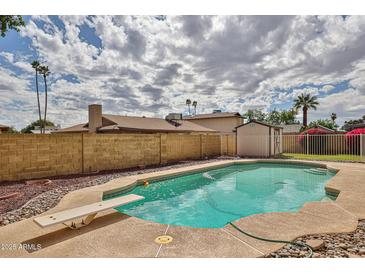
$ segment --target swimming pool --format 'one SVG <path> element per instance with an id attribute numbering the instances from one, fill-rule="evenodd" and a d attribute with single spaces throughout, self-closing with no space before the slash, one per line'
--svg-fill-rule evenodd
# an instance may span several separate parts
<path id="1" fill-rule="evenodd" d="M 251 164 L 236 164 L 211 170 L 164 179 L 158 181 L 150 182 L 148 186 L 139 185 L 129 192 L 123 192 L 120 196 L 133 193 L 144 196 L 145 200 L 140 201 L 116 208 L 120 212 L 143 219 L 160 223 L 201 228 L 218 228 L 223 227 L 229 222 L 254 214 L 272 212 L 298 211 L 307 201 L 316 201 L 327 199 L 324 187 L 325 183 L 336 174 L 330 171 L 306 165 L 269 163 L 253 163 Z"/>

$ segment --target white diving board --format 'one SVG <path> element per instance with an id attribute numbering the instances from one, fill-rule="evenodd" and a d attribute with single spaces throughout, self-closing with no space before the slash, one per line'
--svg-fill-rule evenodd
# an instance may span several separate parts
<path id="1" fill-rule="evenodd" d="M 120 206 L 128 204 L 134 202 L 139 201 L 144 199 L 145 197 L 133 194 L 123 196 L 119 197 L 79 207 L 62 211 L 57 213 L 52 214 L 35 218 L 34 222 L 43 228 L 62 223 L 67 226 L 73 229 L 76 229 L 81 227 L 87 225 L 92 222 L 97 213 Z M 65 223 L 85 216 L 87 217 L 80 223 L 72 222 L 70 225 Z"/>

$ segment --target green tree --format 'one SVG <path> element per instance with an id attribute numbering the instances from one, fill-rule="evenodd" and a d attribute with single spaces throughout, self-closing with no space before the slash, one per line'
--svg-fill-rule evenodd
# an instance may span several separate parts
<path id="1" fill-rule="evenodd" d="M 47 76 L 49 76 L 50 72 L 48 66 L 40 66 L 39 68 L 39 72 L 42 76 L 43 75 L 44 82 L 45 96 L 45 105 L 44 116 L 44 120 L 43 118 L 44 123 L 44 125 L 47 117 L 48 95 L 47 80 Z M 43 134 L 45 131 L 45 126 L 43 126 Z"/>
<path id="2" fill-rule="evenodd" d="M 23 20 L 22 16 L 18 15 L 0 15 L 1 29 L 1 36 L 4 37 L 6 36 L 6 32 L 10 30 L 14 30 L 18 32 L 20 31 L 20 28 L 25 26 L 25 22 Z"/>
<path id="3" fill-rule="evenodd" d="M 297 113 L 295 109 L 291 109 L 289 110 L 282 110 L 281 113 L 281 124 L 299 124 L 299 122 L 300 121 L 296 120 L 296 115 Z"/>
<path id="4" fill-rule="evenodd" d="M 319 125 L 333 130 L 337 130 L 338 126 L 333 120 L 329 119 L 318 119 L 320 120 L 313 121 L 309 123 L 308 127 L 314 127 Z"/>
<path id="5" fill-rule="evenodd" d="M 319 103 L 316 96 L 312 96 L 309 94 L 300 94 L 294 101 L 294 109 L 297 111 L 301 108 L 303 112 L 303 126 L 306 127 L 307 125 L 307 113 L 309 109 L 313 109 L 316 110 Z"/>
<path id="6" fill-rule="evenodd" d="M 362 118 L 353 120 L 345 121 L 343 127 L 342 125 L 342 129 L 346 130 L 350 130 L 352 125 L 362 124 L 365 123 L 365 115 L 363 115 Z"/>
<path id="7" fill-rule="evenodd" d="M 295 119 L 296 117 L 296 111 L 292 109 L 288 110 L 278 110 L 274 109 L 267 115 L 266 120 L 268 123 L 280 125 L 278 124 L 294 124 L 299 122 Z"/>
<path id="8" fill-rule="evenodd" d="M 49 126 L 55 126 L 53 122 L 49 121 L 44 122 L 43 120 L 37 120 L 28 125 L 20 131 L 22 132 L 20 133 L 32 133 L 31 131 L 35 129 L 37 127 L 41 128 L 44 126 L 42 125 Z"/>
<path id="9" fill-rule="evenodd" d="M 267 114 L 262 111 L 263 110 L 253 109 L 255 110 L 249 109 L 243 116 L 250 121 L 253 120 L 262 121 L 263 123 L 266 119 Z"/>

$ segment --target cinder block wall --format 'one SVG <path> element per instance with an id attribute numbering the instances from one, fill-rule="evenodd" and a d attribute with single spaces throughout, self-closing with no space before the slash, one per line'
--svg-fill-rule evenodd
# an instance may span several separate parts
<path id="1" fill-rule="evenodd" d="M 58 135 L 47 135 L 23 134 L 2 134 L 0 137 L 0 181 L 5 180 L 13 180 L 29 178 L 35 178 L 76 173 L 82 172 L 82 136 L 78 134 Z"/>
<path id="2" fill-rule="evenodd" d="M 87 172 L 163 164 L 186 160 L 222 155 L 236 155 L 235 135 L 226 136 L 203 134 L 100 134 L 60 134 L 44 135 L 22 134 L 1 134 L 0 139 L 0 181 L 38 178 Z"/>

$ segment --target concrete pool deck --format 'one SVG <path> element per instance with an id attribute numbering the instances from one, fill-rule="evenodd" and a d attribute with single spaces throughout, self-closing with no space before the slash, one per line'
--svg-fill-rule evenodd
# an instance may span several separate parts
<path id="1" fill-rule="evenodd" d="M 271 243 L 256 240 L 239 233 L 230 226 L 217 229 L 203 229 L 159 224 L 128 216 L 112 210 L 108 210 L 98 216 L 93 223 L 79 230 L 71 230 L 62 225 L 42 229 L 33 222 L 34 217 L 5 226 L 0 228 L 0 257 L 262 257 L 284 246 L 284 244 Z M 285 240 L 292 240 L 305 234 L 351 232 L 355 230 L 359 219 L 365 219 L 365 165 L 358 163 L 319 162 L 284 160 L 243 160 L 226 160 L 156 172 L 118 178 L 101 185 L 85 188 L 69 193 L 61 200 L 57 206 L 42 214 L 43 215 L 85 205 L 102 200 L 103 195 L 135 185 L 136 181 L 167 176 L 185 172 L 218 167 L 235 163 L 245 163 L 265 161 L 275 162 L 308 163 L 340 170 L 337 174 L 327 182 L 326 189 L 332 193 L 340 193 L 336 201 L 307 202 L 298 212 L 267 213 L 248 216 L 235 222 L 237 226 L 250 233 L 262 237 Z M 166 234 L 173 237 L 173 241 L 168 244 L 157 244 L 154 240 L 159 236 Z M 42 249 L 29 253 L 24 247 L 40 244 Z"/>

